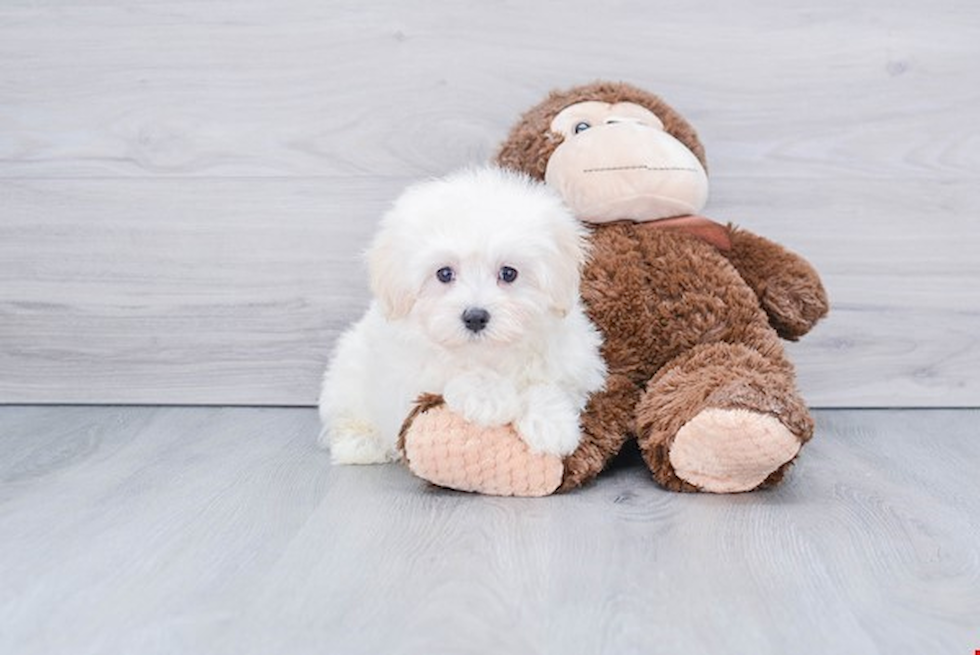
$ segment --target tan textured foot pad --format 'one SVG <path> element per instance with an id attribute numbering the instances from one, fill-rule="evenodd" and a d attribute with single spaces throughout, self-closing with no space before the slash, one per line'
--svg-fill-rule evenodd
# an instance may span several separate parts
<path id="1" fill-rule="evenodd" d="M 563 463 L 559 456 L 531 453 L 526 445 L 510 427 L 482 428 L 471 425 L 442 405 L 418 413 L 405 436 L 404 447 L 405 458 L 410 470 L 419 477 L 439 486 L 465 491 L 504 496 L 543 496 L 551 494 L 560 486 L 563 475 Z"/>
<path id="2" fill-rule="evenodd" d="M 751 490 L 760 485 L 771 473 L 795 457 L 801 446 L 800 441 L 777 419 L 771 416 L 746 410 L 709 408 L 696 415 L 679 430 L 671 447 L 669 458 L 677 476 L 705 491 L 717 493 L 731 493 Z"/>

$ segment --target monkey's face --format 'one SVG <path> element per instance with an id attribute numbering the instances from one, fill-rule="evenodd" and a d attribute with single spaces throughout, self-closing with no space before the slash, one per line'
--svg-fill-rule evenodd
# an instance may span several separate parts
<path id="1" fill-rule="evenodd" d="M 563 140 L 548 160 L 545 176 L 546 183 L 558 190 L 572 210 L 581 219 L 595 224 L 621 220 L 647 221 L 699 212 L 706 202 L 708 187 L 706 171 L 692 151 L 664 130 L 663 122 L 650 110 L 630 102 L 609 103 L 596 101 L 587 101 L 574 104 L 560 111 L 551 122 L 550 129 Z"/>

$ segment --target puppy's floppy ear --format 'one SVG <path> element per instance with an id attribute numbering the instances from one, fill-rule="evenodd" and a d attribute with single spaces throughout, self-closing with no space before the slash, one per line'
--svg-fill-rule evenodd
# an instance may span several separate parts
<path id="1" fill-rule="evenodd" d="M 404 253 L 398 246 L 398 240 L 391 227 L 383 226 L 370 247 L 366 254 L 369 271 L 370 290 L 378 300 L 387 319 L 392 320 L 405 317 L 415 304 L 415 293 L 409 285 L 409 277 L 405 269 L 406 265 Z"/>
<path id="2" fill-rule="evenodd" d="M 575 219 L 563 213 L 553 221 L 552 234 L 554 249 L 549 257 L 547 277 L 548 283 L 544 286 L 550 300 L 550 310 L 560 316 L 565 316 L 575 306 L 579 296 L 579 285 L 581 272 L 589 256 L 589 246 L 586 229 Z"/>

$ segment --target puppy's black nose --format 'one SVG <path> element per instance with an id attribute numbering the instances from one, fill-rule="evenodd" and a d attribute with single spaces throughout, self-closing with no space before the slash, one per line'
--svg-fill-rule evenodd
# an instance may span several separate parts
<path id="1" fill-rule="evenodd" d="M 464 311 L 462 315 L 462 320 L 468 330 L 475 333 L 482 331 L 487 325 L 490 319 L 490 315 L 488 311 L 482 308 L 469 308 Z"/>

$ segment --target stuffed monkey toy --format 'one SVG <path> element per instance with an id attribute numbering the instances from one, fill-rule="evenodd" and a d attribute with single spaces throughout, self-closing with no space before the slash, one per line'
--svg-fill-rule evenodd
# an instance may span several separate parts
<path id="1" fill-rule="evenodd" d="M 780 339 L 797 340 L 828 312 L 828 299 L 816 271 L 801 257 L 753 233 L 698 216 L 708 197 L 705 152 L 691 124 L 657 96 L 628 84 L 599 82 L 553 93 L 524 114 L 510 132 L 496 158 L 499 165 L 524 172 L 557 189 L 576 215 L 591 227 L 592 256 L 583 273 L 581 291 L 588 315 L 603 335 L 608 377 L 604 389 L 592 396 L 581 418 L 582 438 L 577 450 L 563 460 L 530 452 L 510 427 L 491 429 L 472 427 L 451 414 L 438 397 L 425 397 L 403 425 L 401 443 L 409 468 L 422 478 L 449 488 L 503 495 L 541 495 L 573 489 L 594 479 L 629 440 L 635 438 L 655 481 L 671 491 L 744 492 L 778 483 L 813 433 L 814 423 L 795 385 L 794 368 L 785 355 Z"/>

